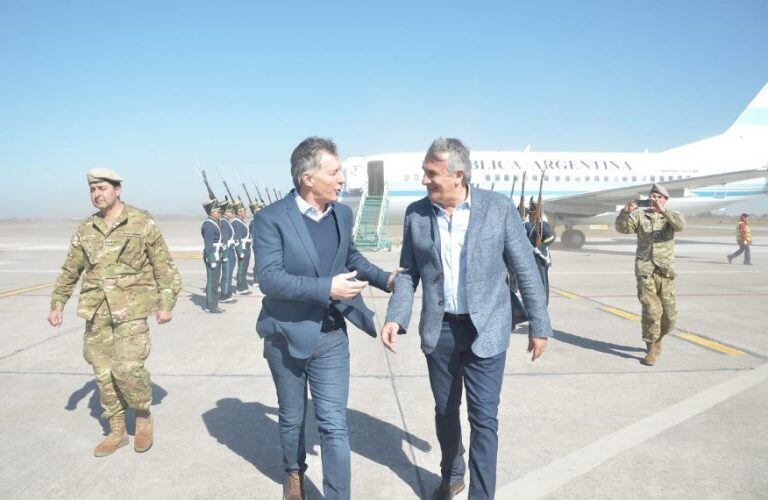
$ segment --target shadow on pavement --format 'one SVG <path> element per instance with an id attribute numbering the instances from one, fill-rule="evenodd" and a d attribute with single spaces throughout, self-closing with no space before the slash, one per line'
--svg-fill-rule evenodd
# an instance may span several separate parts
<path id="1" fill-rule="evenodd" d="M 642 360 L 643 356 L 635 356 L 622 351 L 646 353 L 646 349 L 639 347 L 633 347 L 605 342 L 587 338 L 555 330 L 552 336 L 559 341 L 579 347 L 617 356 L 622 358 Z"/>
<path id="2" fill-rule="evenodd" d="M 277 408 L 254 402 L 247 403 L 235 398 L 227 398 L 217 401 L 217 406 L 201 415 L 211 436 L 256 467 L 260 472 L 278 484 L 282 484 L 284 477 L 277 425 Z M 422 451 L 428 451 L 432 448 L 428 442 L 402 430 L 398 427 L 353 409 L 347 409 L 351 451 L 390 469 L 421 498 L 440 483 L 439 476 L 413 464 L 404 450 L 409 448 L 404 441 Z M 306 447 L 308 455 L 318 455 L 320 449 L 316 423 L 311 408 L 307 408 Z M 323 498 L 319 488 L 307 480 L 308 498 Z M 353 468 L 352 479 L 354 483 L 356 472 Z"/>
<path id="3" fill-rule="evenodd" d="M 203 294 L 197 294 L 190 291 L 189 299 L 193 304 L 201 309 L 205 309 L 206 305 L 206 296 Z"/>
<path id="4" fill-rule="evenodd" d="M 109 425 L 107 420 L 101 418 L 102 410 L 100 403 L 96 380 L 91 380 L 70 395 L 65 409 L 69 411 L 74 411 L 82 400 L 83 400 L 90 394 L 88 405 L 91 417 L 97 420 L 102 428 L 104 435 L 108 434 L 109 430 Z M 156 384 L 152 384 L 152 406 L 159 405 L 168 394 L 166 390 Z M 128 411 L 126 415 L 126 428 L 129 434 L 135 435 L 135 416 L 133 411 Z"/>

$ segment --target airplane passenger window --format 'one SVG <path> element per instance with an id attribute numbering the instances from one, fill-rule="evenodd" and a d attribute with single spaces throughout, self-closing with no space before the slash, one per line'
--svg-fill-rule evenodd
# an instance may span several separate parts
<path id="1" fill-rule="evenodd" d="M 516 175 L 514 175 L 513 178 L 514 181 L 518 181 L 519 179 L 520 178 Z"/>
<path id="2" fill-rule="evenodd" d="M 570 176 L 568 175 L 565 176 L 565 181 L 568 182 L 570 181 Z"/>
<path id="3" fill-rule="evenodd" d="M 622 179 L 623 182 L 626 182 L 628 180 L 627 176 L 623 176 Z"/>
<path id="4" fill-rule="evenodd" d="M 683 176 L 679 175 L 678 174 L 677 179 L 682 179 L 682 177 Z"/>
<path id="5" fill-rule="evenodd" d="M 576 176 L 575 179 L 576 182 L 579 182 L 580 180 L 580 176 Z"/>
<path id="6" fill-rule="evenodd" d="M 549 181 L 550 179 L 549 175 L 545 175 L 544 178 L 545 181 Z"/>
<path id="7" fill-rule="evenodd" d="M 655 176 L 650 176 L 650 180 L 651 182 L 655 182 Z"/>
<path id="8" fill-rule="evenodd" d="M 609 176 L 604 176 L 603 180 L 605 181 L 603 182 L 608 182 L 609 180 Z"/>
<path id="9" fill-rule="evenodd" d="M 584 180 L 588 182 L 589 180 L 590 182 L 590 176 L 586 175 Z"/>
<path id="10" fill-rule="evenodd" d="M 636 182 L 637 180 L 637 176 L 632 176 L 631 178 L 633 182 Z"/>
<path id="11" fill-rule="evenodd" d="M 558 182 L 560 181 L 560 176 L 558 175 L 556 176 L 555 177 L 555 181 Z"/>
<path id="12" fill-rule="evenodd" d="M 647 176 L 642 176 L 642 182 L 646 182 L 647 180 Z"/>
<path id="13" fill-rule="evenodd" d="M 498 174 L 496 174 L 495 177 L 495 181 L 499 181 L 501 180 L 501 176 Z"/>
<path id="14" fill-rule="evenodd" d="M 536 181 L 538 180 L 538 176 L 537 175 L 533 175 L 533 180 Z"/>
<path id="15" fill-rule="evenodd" d="M 486 175 L 485 178 L 486 181 L 490 181 L 491 180 L 491 176 L 490 175 Z"/>
<path id="16" fill-rule="evenodd" d="M 511 180 L 510 179 L 509 175 L 507 174 L 504 175 L 504 180 L 507 181 Z"/>

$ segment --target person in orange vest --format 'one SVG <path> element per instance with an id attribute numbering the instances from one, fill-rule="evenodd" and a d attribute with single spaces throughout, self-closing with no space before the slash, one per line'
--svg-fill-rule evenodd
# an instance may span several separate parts
<path id="1" fill-rule="evenodd" d="M 744 253 L 744 259 L 743 264 L 748 265 L 752 265 L 751 260 L 750 245 L 752 244 L 751 233 L 748 223 L 748 214 L 742 213 L 740 217 L 740 221 L 737 227 L 737 233 L 736 237 L 739 248 L 737 251 L 727 256 L 728 262 L 731 263 L 735 258 Z"/>

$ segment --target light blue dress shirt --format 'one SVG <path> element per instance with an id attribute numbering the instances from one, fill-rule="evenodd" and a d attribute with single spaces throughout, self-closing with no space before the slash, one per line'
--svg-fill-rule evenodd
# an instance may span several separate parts
<path id="1" fill-rule="evenodd" d="M 319 210 L 312 206 L 299 195 L 298 191 L 296 191 L 295 200 L 298 206 L 300 212 L 316 222 L 318 222 L 326 216 L 331 213 L 333 207 L 333 203 L 328 203 L 325 211 L 321 213 Z"/>
<path id="2" fill-rule="evenodd" d="M 449 216 L 442 206 L 432 203 L 435 208 L 440 237 L 440 249 L 444 281 L 444 311 L 453 314 L 468 314 L 466 287 L 466 254 L 465 239 L 469 222 L 471 201 L 468 189 L 467 199 L 454 208 L 453 214 Z"/>

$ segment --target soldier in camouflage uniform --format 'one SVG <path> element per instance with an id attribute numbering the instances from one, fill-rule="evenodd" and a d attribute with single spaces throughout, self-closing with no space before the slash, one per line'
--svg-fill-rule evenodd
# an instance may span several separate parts
<path id="1" fill-rule="evenodd" d="M 143 365 L 151 349 L 147 317 L 154 312 L 158 323 L 166 323 L 172 319 L 172 311 L 181 288 L 180 276 L 162 236 L 149 213 L 123 203 L 119 198 L 123 179 L 113 171 L 97 168 L 87 174 L 92 203 L 100 210 L 82 222 L 72 238 L 69 250 L 51 297 L 50 324 L 57 327 L 63 323 L 63 309 L 80 277 L 84 273 L 79 299 L 77 315 L 87 320 L 84 341 L 84 357 L 93 368 L 99 390 L 104 419 L 109 419 L 110 433 L 94 450 L 95 457 L 105 456 L 128 444 L 129 439 L 125 429 L 125 411 L 130 406 L 136 413 L 135 451 L 140 452 L 148 450 L 153 442 L 153 424 L 149 409 L 152 397 L 150 375 Z"/>
<path id="2" fill-rule="evenodd" d="M 647 354 L 642 362 L 647 365 L 653 365 L 660 354 L 662 338 L 674 328 L 677 315 L 675 300 L 674 241 L 675 233 L 683 230 L 686 224 L 682 213 L 665 210 L 669 195 L 664 186 L 653 184 L 650 193 L 650 211 L 638 210 L 638 200 L 632 200 L 622 209 L 615 222 L 615 227 L 618 232 L 626 234 L 637 234 L 637 244 L 635 268 L 637 283 L 638 295 L 642 308 L 642 335 L 647 347 Z"/>

